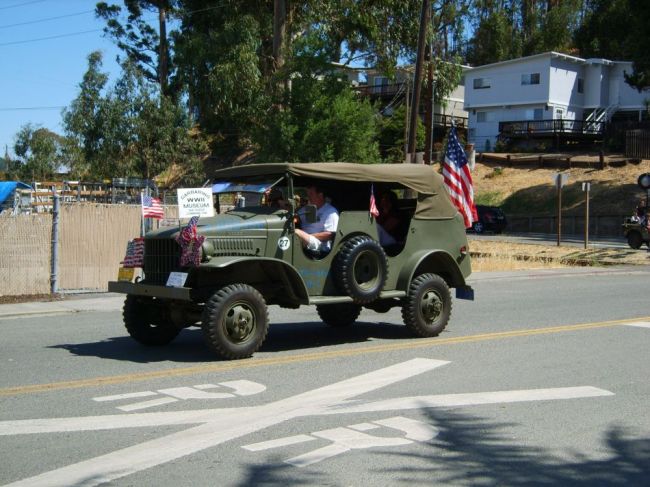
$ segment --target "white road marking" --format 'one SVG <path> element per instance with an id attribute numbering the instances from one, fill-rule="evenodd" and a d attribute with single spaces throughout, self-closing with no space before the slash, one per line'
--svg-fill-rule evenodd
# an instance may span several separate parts
<path id="1" fill-rule="evenodd" d="M 629 326 L 645 328 L 650 328 L 650 322 L 644 321 L 640 321 L 638 322 L 632 322 L 624 323 L 625 326 Z"/>
<path id="2" fill-rule="evenodd" d="M 220 385 L 234 389 L 234 394 L 241 396 L 248 396 L 260 393 L 266 390 L 266 386 L 262 384 L 255 382 L 247 380 L 237 380 L 235 381 L 231 381 L 223 382 L 219 383 Z"/>
<path id="3" fill-rule="evenodd" d="M 479 404 L 478 395 L 487 403 L 495 401 L 494 393 L 511 400 L 543 400 L 556 398 L 608 396 L 614 393 L 591 387 L 545 389 L 541 395 L 534 391 L 525 391 L 404 398 L 366 403 L 354 398 L 435 369 L 450 362 L 421 358 L 406 361 L 284 399 L 253 407 L 225 408 L 82 417 L 0 421 L 0 435 L 9 435 L 118 429 L 133 427 L 155 427 L 184 424 L 196 426 L 122 449 L 15 482 L 12 486 L 48 487 L 76 485 L 99 485 L 159 465 L 299 417 L 365 411 L 386 411 L 394 409 L 407 409 L 448 406 L 455 401 L 431 398 L 454 397 L 459 405 Z M 560 395 L 552 391 L 564 391 Z M 476 396 L 471 401 L 467 396 Z"/>
<path id="4" fill-rule="evenodd" d="M 507 403 L 529 401 L 558 400 L 615 395 L 612 392 L 589 386 L 575 387 L 488 392 L 459 394 L 436 395 L 399 398 L 333 408 L 323 412 L 320 414 L 333 414 L 412 409 L 417 409 L 441 407 L 453 407 L 500 403 Z"/>
<path id="5" fill-rule="evenodd" d="M 168 395 L 181 400 L 196 399 L 222 399 L 236 397 L 230 393 L 225 393 L 209 392 L 191 387 L 174 387 L 176 388 L 161 389 L 158 391 L 162 394 Z"/>
<path id="6" fill-rule="evenodd" d="M 406 433 L 406 438 L 411 440 L 423 442 L 432 440 L 437 435 L 439 431 L 434 427 L 429 424 L 420 421 L 398 416 L 398 417 L 389 418 L 382 420 L 374 421 L 376 424 L 387 427 L 400 430 Z"/>
<path id="7" fill-rule="evenodd" d="M 413 443 L 412 441 L 404 438 L 397 437 L 379 437 L 370 435 L 347 428 L 340 427 L 312 433 L 313 436 L 331 441 L 332 444 L 292 458 L 285 461 L 287 463 L 299 467 L 304 467 L 313 464 L 354 449 L 364 449 L 374 447 L 399 446 Z"/>
<path id="8" fill-rule="evenodd" d="M 331 444 L 286 460 L 284 462 L 297 467 L 305 467 L 349 451 L 354 450 L 386 446 L 401 446 L 410 444 L 414 441 L 429 441 L 438 434 L 438 430 L 430 424 L 407 418 L 398 416 L 368 423 L 361 423 L 312 433 L 313 437 L 329 440 Z M 314 438 L 304 435 L 299 435 L 243 446 L 242 448 L 252 451 L 258 451 L 301 443 Z M 376 429 L 381 426 L 396 429 L 406 433 L 405 438 L 399 437 L 372 436 L 361 432 Z"/>
<path id="9" fill-rule="evenodd" d="M 170 398 L 162 398 L 154 399 L 149 401 L 145 401 L 128 405 L 122 406 L 116 408 L 126 412 L 134 411 L 167 404 L 179 401 L 174 398 L 168 397 Z"/>
<path id="10" fill-rule="evenodd" d="M 247 445 L 241 448 L 251 451 L 260 451 L 275 448 L 282 447 L 305 442 L 309 441 L 313 441 L 317 438 L 302 434 L 300 435 L 291 436 Z"/>
<path id="11" fill-rule="evenodd" d="M 109 401 L 113 401 L 127 399 L 146 397 L 157 395 L 157 393 L 152 391 L 141 391 L 143 392 L 128 393 L 115 395 L 103 396 L 92 398 L 92 400 L 99 402 Z"/>
<path id="12" fill-rule="evenodd" d="M 172 397 L 166 398 L 139 402 L 117 407 L 117 409 L 127 412 L 139 410 L 163 405 L 180 400 L 188 400 L 195 399 L 199 400 L 218 399 L 226 399 L 241 396 L 249 396 L 262 392 L 267 389 L 263 384 L 246 380 L 238 380 L 224 382 L 217 384 L 201 384 L 190 387 L 178 387 L 161 389 L 156 392 L 148 391 L 97 397 L 92 399 L 99 402 L 120 400 L 154 396 L 160 394 Z M 225 392 L 206 392 L 210 389 L 218 389 L 222 387 L 226 387 L 235 391 L 233 393 Z"/>
<path id="13" fill-rule="evenodd" d="M 369 423 L 358 423 L 360 424 L 350 425 L 347 427 L 357 431 L 368 431 L 374 429 L 376 429 L 380 426 Z"/>

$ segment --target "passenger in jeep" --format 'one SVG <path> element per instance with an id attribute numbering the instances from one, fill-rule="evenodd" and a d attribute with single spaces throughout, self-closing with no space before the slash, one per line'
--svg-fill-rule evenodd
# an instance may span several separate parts
<path id="1" fill-rule="evenodd" d="M 401 220 L 397 210 L 398 197 L 393 191 L 387 190 L 381 194 L 379 201 L 379 215 L 376 219 L 379 239 L 382 246 L 395 245 L 400 239 L 399 231 L 401 224 Z"/>
<path id="2" fill-rule="evenodd" d="M 313 223 L 307 223 L 304 218 L 301 221 L 301 228 L 296 228 L 295 233 L 299 237 L 304 248 L 311 253 L 315 255 L 320 255 L 328 253 L 331 249 L 333 240 L 336 233 L 339 219 L 339 214 L 335 207 L 328 202 L 322 188 L 316 185 L 311 185 L 307 187 L 307 195 L 309 203 L 315 205 L 317 209 L 316 214 L 316 221 Z M 300 210 L 298 213 L 299 217 L 302 213 Z"/>

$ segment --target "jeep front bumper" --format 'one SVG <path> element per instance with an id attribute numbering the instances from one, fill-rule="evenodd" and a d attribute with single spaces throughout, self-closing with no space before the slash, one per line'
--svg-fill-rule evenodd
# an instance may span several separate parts
<path id="1" fill-rule="evenodd" d="M 110 281 L 108 284 L 108 291 L 111 292 L 133 295 L 146 296 L 169 299 L 188 301 L 192 301 L 191 294 L 191 288 L 183 287 L 171 287 L 156 285 L 152 285 L 128 282 L 124 281 Z"/>

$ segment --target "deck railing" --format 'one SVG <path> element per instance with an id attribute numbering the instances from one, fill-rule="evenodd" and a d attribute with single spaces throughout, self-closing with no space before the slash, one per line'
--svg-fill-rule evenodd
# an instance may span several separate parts
<path id="1" fill-rule="evenodd" d="M 499 131 L 501 135 L 508 136 L 535 135 L 569 134 L 574 135 L 602 135 L 607 122 L 555 119 L 553 120 L 513 121 L 499 122 Z"/>

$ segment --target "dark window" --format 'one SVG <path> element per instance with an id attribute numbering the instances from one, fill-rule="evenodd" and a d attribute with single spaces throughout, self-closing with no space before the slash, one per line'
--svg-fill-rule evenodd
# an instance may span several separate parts
<path id="1" fill-rule="evenodd" d="M 489 78 L 476 78 L 474 79 L 473 80 L 473 88 L 476 89 L 486 89 L 491 87 Z"/>
<path id="2" fill-rule="evenodd" d="M 577 92 L 580 93 L 584 93 L 584 81 L 582 78 L 578 78 L 577 81 Z"/>
<path id="3" fill-rule="evenodd" d="M 528 74 L 522 74 L 521 77 L 521 84 L 524 85 L 536 85 L 540 84 L 540 73 L 532 73 Z"/>

